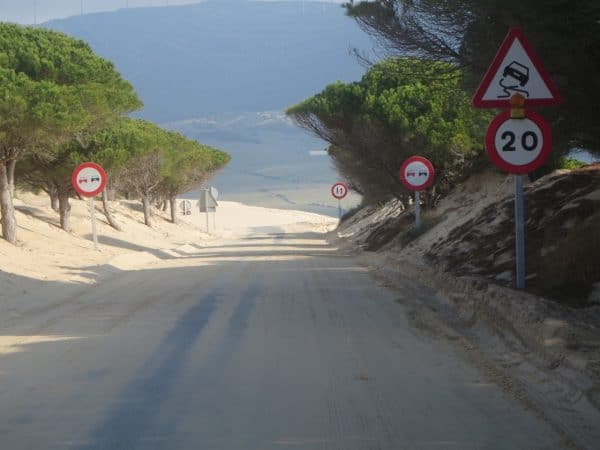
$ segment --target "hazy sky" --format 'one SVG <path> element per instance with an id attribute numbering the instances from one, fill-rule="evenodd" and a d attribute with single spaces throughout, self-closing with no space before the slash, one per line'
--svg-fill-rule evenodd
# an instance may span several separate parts
<path id="1" fill-rule="evenodd" d="M 141 7 L 156 6 L 179 5 L 197 3 L 203 0 L 0 0 L 0 21 L 16 22 L 25 24 L 40 23 L 51 19 L 62 18 L 85 13 L 108 11 L 129 7 Z M 341 3 L 345 0 L 321 0 L 327 2 Z M 303 0 L 282 0 L 285 1 L 296 1 L 300 2 Z"/>

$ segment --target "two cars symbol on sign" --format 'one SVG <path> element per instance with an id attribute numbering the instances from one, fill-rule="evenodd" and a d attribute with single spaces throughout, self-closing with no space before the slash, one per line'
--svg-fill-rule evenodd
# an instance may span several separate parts
<path id="1" fill-rule="evenodd" d="M 107 177 L 102 167 L 97 164 L 91 162 L 87 162 L 79 165 L 75 168 L 72 174 L 72 184 L 75 190 L 83 197 L 93 197 L 101 193 L 106 185 Z"/>
<path id="2" fill-rule="evenodd" d="M 403 164 L 400 170 L 400 179 L 402 182 L 409 190 L 418 191 L 424 190 L 433 184 L 435 172 L 432 163 L 425 158 L 418 156 L 414 156 L 407 159 Z"/>

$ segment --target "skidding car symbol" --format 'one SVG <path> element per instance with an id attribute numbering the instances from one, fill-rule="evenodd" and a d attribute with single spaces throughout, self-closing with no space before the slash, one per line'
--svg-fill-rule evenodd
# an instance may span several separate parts
<path id="1" fill-rule="evenodd" d="M 503 75 L 505 77 L 510 76 L 518 81 L 521 87 L 525 86 L 529 80 L 529 68 L 515 61 L 513 61 L 503 69 Z"/>

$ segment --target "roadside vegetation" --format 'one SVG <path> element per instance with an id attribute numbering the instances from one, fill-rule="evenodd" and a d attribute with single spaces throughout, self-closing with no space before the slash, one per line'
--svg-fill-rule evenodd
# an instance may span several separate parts
<path id="1" fill-rule="evenodd" d="M 526 190 L 528 218 L 527 272 L 529 276 L 529 289 L 569 304 L 584 304 L 599 280 L 598 252 L 594 230 L 599 229 L 600 204 L 594 194 L 598 189 L 598 165 L 587 170 L 569 154 L 578 147 L 600 157 L 600 133 L 597 114 L 600 95 L 600 5 L 596 0 L 585 0 L 574 5 L 560 0 L 478 1 L 470 0 L 431 1 L 380 0 L 372 1 L 349 1 L 343 8 L 374 41 L 381 60 L 375 62 L 357 50 L 354 55 L 369 68 L 361 80 L 353 83 L 337 82 L 325 87 L 321 92 L 287 109 L 288 116 L 304 129 L 329 143 L 328 151 L 342 178 L 363 197 L 362 211 L 354 211 L 340 230 L 366 250 L 400 249 L 421 237 L 445 219 L 443 201 L 469 178 L 495 171 L 484 151 L 484 136 L 489 124 L 498 111 L 474 109 L 470 100 L 509 28 L 522 27 L 564 98 L 559 106 L 540 111 L 552 128 L 553 150 L 545 165 L 528 176 L 532 182 L 560 168 L 574 171 L 551 190 L 539 186 Z M 439 235 L 439 241 L 423 252 L 428 262 L 463 275 L 481 275 L 495 282 L 511 284 L 514 262 L 512 199 L 498 199 L 485 212 L 452 232 Z M 415 198 L 398 179 L 402 162 L 414 154 L 427 157 L 436 168 L 436 183 L 420 195 L 426 220 L 421 230 L 415 230 L 411 206 Z M 582 207 L 571 209 L 562 204 L 566 198 Z M 466 193 L 461 200 L 465 204 L 474 193 Z M 507 217 L 499 229 L 501 210 Z M 465 206 L 453 199 L 456 211 Z M 561 232 L 551 233 L 550 227 L 558 227 Z M 491 231 L 487 234 L 480 231 L 489 225 Z"/>
<path id="2" fill-rule="evenodd" d="M 52 209 L 59 213 L 61 228 L 70 232 L 70 198 L 76 194 L 71 184 L 71 172 L 81 162 L 92 161 L 102 165 L 108 173 L 109 184 L 102 194 L 106 218 L 113 227 L 120 228 L 110 213 L 108 198 L 118 196 L 140 199 L 144 206 L 144 222 L 150 226 L 152 204 L 166 201 L 172 208 L 171 216 L 175 222 L 174 201 L 176 196 L 199 185 L 229 161 L 228 154 L 187 139 L 180 134 L 164 130 L 148 122 L 128 118 L 128 114 L 141 108 L 142 104 L 130 83 L 123 79 L 110 62 L 96 55 L 86 43 L 51 30 L 0 23 L 0 200 L 2 237 L 13 244 L 17 242 L 17 230 L 13 202 L 16 187 L 47 192 Z"/>
<path id="3" fill-rule="evenodd" d="M 351 1 L 344 5 L 347 12 L 375 41 L 384 60 L 374 63 L 356 51 L 357 57 L 370 67 L 361 81 L 354 83 L 335 83 L 324 88 L 322 92 L 288 109 L 287 114 L 302 127 L 330 143 L 329 153 L 340 173 L 368 204 L 395 197 L 406 205 L 411 194 L 398 182 L 398 170 L 403 160 L 414 154 L 423 155 L 432 161 L 438 173 L 437 183 L 424 194 L 425 207 L 434 207 L 438 201 L 463 179 L 490 166 L 484 154 L 483 137 L 493 113 L 476 110 L 470 105 L 470 99 L 508 29 L 519 26 L 523 28 L 565 98 L 558 108 L 546 108 L 543 113 L 553 129 L 554 150 L 545 166 L 529 176 L 534 179 L 562 166 L 575 167 L 566 156 L 576 146 L 600 153 L 600 133 L 595 112 L 600 101 L 600 79 L 594 75 L 600 71 L 600 6 L 593 0 L 579 1 L 576 7 L 560 0 L 541 2 L 536 0 L 479 2 L 471 0 L 433 1 L 379 0 L 375 1 Z"/>

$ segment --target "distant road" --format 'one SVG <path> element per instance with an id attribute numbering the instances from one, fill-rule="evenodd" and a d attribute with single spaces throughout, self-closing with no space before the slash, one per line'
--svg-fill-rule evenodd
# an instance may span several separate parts
<path id="1" fill-rule="evenodd" d="M 157 263 L 143 270 L 120 273 L 81 294 L 69 297 L 49 309 L 33 311 L 0 330 L 11 351 L 0 355 L 0 446 L 2 450 L 41 449 L 167 449 L 214 450 L 329 449 L 349 450 L 458 449 L 556 449 L 562 446 L 552 429 L 512 400 L 475 368 L 470 366 L 456 347 L 420 332 L 406 306 L 398 302 L 399 294 L 380 285 L 354 258 L 338 253 L 316 233 L 272 233 L 225 240 Z"/>

